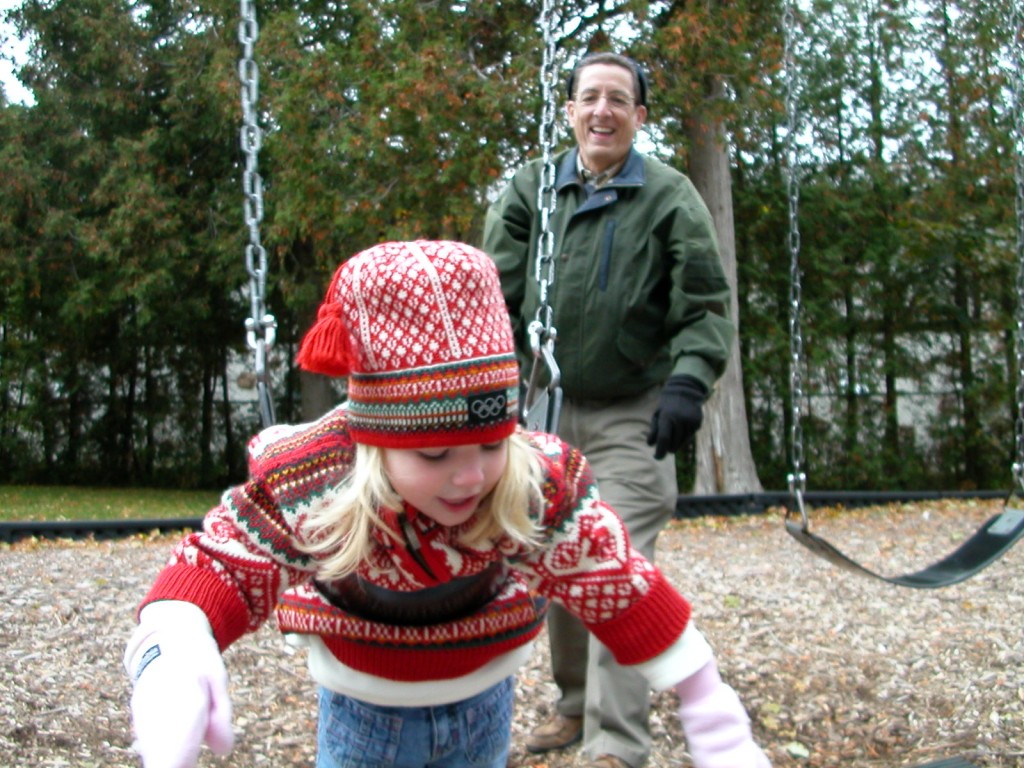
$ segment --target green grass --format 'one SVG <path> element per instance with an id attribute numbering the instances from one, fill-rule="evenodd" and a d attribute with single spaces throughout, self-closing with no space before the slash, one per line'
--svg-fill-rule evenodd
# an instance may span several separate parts
<path id="1" fill-rule="evenodd" d="M 44 521 L 144 519 L 190 518 L 203 516 L 219 499 L 220 491 L 180 491 L 156 489 L 112 488 L 94 488 L 59 486 L 0 486 L 0 521 Z"/>

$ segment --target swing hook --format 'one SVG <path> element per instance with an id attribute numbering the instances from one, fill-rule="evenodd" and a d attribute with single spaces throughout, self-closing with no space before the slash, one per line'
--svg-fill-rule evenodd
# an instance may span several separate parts
<path id="1" fill-rule="evenodd" d="M 805 531 L 809 529 L 809 519 L 806 510 L 804 499 L 804 495 L 806 484 L 806 474 L 802 472 L 792 473 L 787 475 L 788 486 L 791 498 L 791 504 L 795 506 L 801 517 L 802 527 Z M 793 512 L 793 507 L 790 505 L 789 512 Z"/>
<path id="2" fill-rule="evenodd" d="M 259 325 L 253 317 L 247 318 L 245 322 L 247 344 L 254 353 L 254 373 L 256 380 L 258 403 L 262 424 L 267 427 L 275 423 L 275 419 L 269 369 L 267 363 L 267 352 L 273 345 L 276 339 L 277 322 L 272 314 L 267 313 L 263 315 Z"/>
<path id="3" fill-rule="evenodd" d="M 1018 461 L 1011 464 L 1011 470 L 1014 481 L 1014 486 L 1016 494 L 1024 495 L 1024 465 Z"/>
<path id="4" fill-rule="evenodd" d="M 562 400 L 562 392 L 560 386 L 560 369 L 554 357 L 554 347 L 557 334 L 554 328 L 538 320 L 533 320 L 528 327 L 528 333 L 533 359 L 522 410 L 524 423 L 528 430 L 552 433 L 557 432 Z M 547 382 L 542 385 L 542 372 L 545 368 L 547 372 Z"/>

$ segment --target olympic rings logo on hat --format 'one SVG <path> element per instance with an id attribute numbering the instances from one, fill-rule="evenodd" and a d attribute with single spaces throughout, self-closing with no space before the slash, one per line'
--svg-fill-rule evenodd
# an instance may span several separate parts
<path id="1" fill-rule="evenodd" d="M 470 424 L 488 424 L 502 420 L 506 417 L 507 403 L 507 394 L 499 391 L 470 396 L 467 400 Z"/>

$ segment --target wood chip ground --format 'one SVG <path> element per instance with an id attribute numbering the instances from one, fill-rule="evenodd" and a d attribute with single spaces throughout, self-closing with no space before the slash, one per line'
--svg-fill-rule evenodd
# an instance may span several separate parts
<path id="1" fill-rule="evenodd" d="M 935 590 L 912 590 L 842 571 L 807 552 L 784 532 L 780 510 L 753 517 L 677 521 L 659 539 L 658 563 L 694 605 L 694 617 L 715 648 L 724 677 L 736 688 L 752 716 L 755 733 L 777 768 L 895 768 L 959 757 L 981 768 L 1024 767 L 1024 544 L 967 582 Z M 0 766 L 111 768 L 139 765 L 131 749 L 127 682 L 121 667 L 121 652 L 132 627 L 133 608 L 163 563 L 174 538 L 151 536 L 110 542 L 28 541 L 0 548 Z M 236 748 L 230 757 L 216 758 L 204 750 L 202 767 L 314 766 L 316 692 L 306 673 L 303 654 L 292 651 L 269 625 L 226 651 L 235 710 Z M 1000 503 L 956 500 L 854 510 L 811 510 L 812 529 L 872 568 L 889 574 L 916 570 L 949 551 L 1000 508 Z M 541 637 L 531 662 L 519 672 L 511 767 L 576 768 L 587 764 L 578 750 L 533 757 L 521 749 L 523 735 L 550 714 L 556 691 L 549 680 L 546 639 Z M 652 768 L 691 765 L 674 712 L 672 693 L 654 695 Z"/>

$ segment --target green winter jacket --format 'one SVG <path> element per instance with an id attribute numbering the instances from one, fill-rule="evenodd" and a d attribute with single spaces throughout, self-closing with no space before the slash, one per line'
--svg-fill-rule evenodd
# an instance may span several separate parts
<path id="1" fill-rule="evenodd" d="M 688 374 L 703 382 L 710 392 L 726 365 L 735 330 L 728 316 L 730 292 L 720 259 L 711 215 L 689 178 L 663 163 L 632 150 L 623 167 L 612 181 L 588 198 L 577 173 L 575 148 L 555 157 L 557 201 L 551 227 L 554 233 L 555 271 L 549 292 L 556 338 L 554 349 L 564 395 L 577 399 L 601 399 L 634 396 L 676 374 Z M 543 166 L 540 159 L 523 166 L 487 212 L 482 249 L 496 260 L 526 376 L 533 362 L 526 328 L 537 315 L 540 294 L 535 272 L 539 233 L 538 190 Z"/>

